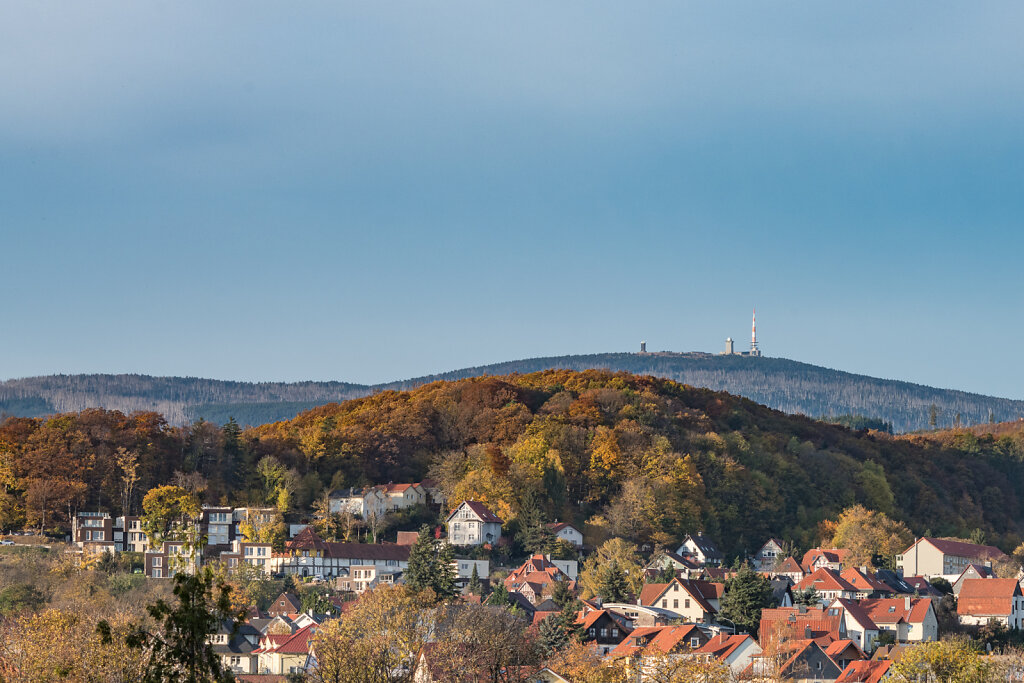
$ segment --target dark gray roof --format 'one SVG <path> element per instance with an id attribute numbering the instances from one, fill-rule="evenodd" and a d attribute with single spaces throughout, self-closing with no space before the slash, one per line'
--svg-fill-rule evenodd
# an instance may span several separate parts
<path id="1" fill-rule="evenodd" d="M 700 534 L 696 534 L 688 536 L 705 556 L 711 558 L 721 558 L 722 554 L 710 539 Z"/>

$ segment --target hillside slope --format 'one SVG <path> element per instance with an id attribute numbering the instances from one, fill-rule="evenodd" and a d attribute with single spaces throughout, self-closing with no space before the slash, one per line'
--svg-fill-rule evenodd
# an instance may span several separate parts
<path id="1" fill-rule="evenodd" d="M 13 474 L 7 492 L 0 492 L 0 511 L 38 521 L 45 504 L 50 525 L 73 508 L 120 512 L 123 490 L 118 448 L 138 455 L 140 477 L 132 503 L 135 512 L 146 489 L 172 480 L 175 470 L 202 474 L 206 502 L 260 504 L 272 501 L 280 484 L 287 487 L 292 508 L 307 511 L 323 490 L 376 483 L 417 481 L 431 475 L 448 495 L 451 506 L 466 498 L 484 501 L 513 526 L 526 507 L 541 506 L 546 517 L 585 525 L 591 538 L 613 535 L 668 544 L 695 530 L 707 530 L 732 554 L 755 548 L 770 535 L 780 535 L 806 547 L 819 541 L 821 523 L 857 502 L 906 522 L 916 534 L 966 536 L 978 529 L 1007 550 L 1017 547 L 1024 529 L 1024 431 L 1001 430 L 1000 436 L 976 436 L 967 431 L 898 437 L 849 429 L 775 411 L 742 398 L 654 378 L 605 371 L 557 371 L 432 383 L 410 391 L 392 391 L 316 408 L 290 420 L 244 430 L 205 423 L 186 428 L 170 428 L 153 413 L 128 417 L 116 412 L 92 410 L 46 419 L 8 419 L 0 428 L 0 465 Z"/>
<path id="2" fill-rule="evenodd" d="M 286 419 L 317 405 L 364 396 L 386 389 L 409 389 L 440 379 L 456 379 L 484 375 L 524 374 L 549 369 L 603 369 L 650 375 L 742 396 L 784 412 L 814 416 L 864 415 L 890 422 L 899 433 L 929 428 L 931 406 L 936 406 L 938 427 L 952 426 L 958 414 L 963 425 L 1016 420 L 1024 415 L 1024 402 L 853 374 L 779 358 L 725 357 L 699 353 L 611 353 L 526 359 L 464 369 L 447 373 L 370 386 L 339 382 L 255 383 L 134 375 L 61 375 L 0 382 L 0 414 L 32 416 L 97 407 L 124 411 L 149 410 L 160 412 L 173 424 L 183 424 L 202 418 L 222 425 L 231 415 L 242 424 L 256 425 Z"/>

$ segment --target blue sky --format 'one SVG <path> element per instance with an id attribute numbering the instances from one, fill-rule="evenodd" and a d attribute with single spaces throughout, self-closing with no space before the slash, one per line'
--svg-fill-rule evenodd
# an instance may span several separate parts
<path id="1" fill-rule="evenodd" d="M 0 327 L 0 378 L 64 372 L 135 372 L 259 380 L 331 379 L 376 382 L 523 357 L 636 349 L 719 350 L 727 334 L 745 343 L 754 304 L 765 353 L 885 377 L 1024 399 L 1024 369 L 1016 350 L 1024 334 L 1021 218 L 1024 214 L 1024 50 L 1021 3 L 688 3 L 491 3 L 51 2 L 7 3 L 0 11 Z"/>

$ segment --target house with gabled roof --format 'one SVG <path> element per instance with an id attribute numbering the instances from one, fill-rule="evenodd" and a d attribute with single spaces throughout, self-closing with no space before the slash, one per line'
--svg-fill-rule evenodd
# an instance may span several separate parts
<path id="1" fill-rule="evenodd" d="M 628 626 L 629 622 L 610 610 L 591 610 L 580 614 L 576 620 L 583 633 L 582 643 L 593 643 L 601 655 L 607 655 L 629 636 L 633 629 Z"/>
<path id="2" fill-rule="evenodd" d="M 531 603 L 535 604 L 552 595 L 556 583 L 565 581 L 570 588 L 574 588 L 575 584 L 570 576 L 545 554 L 534 554 L 520 566 L 510 572 L 503 582 L 506 589 L 510 591 L 515 591 L 525 596 Z"/>
<path id="3" fill-rule="evenodd" d="M 942 576 L 951 581 L 958 577 L 970 564 L 978 564 L 984 566 L 992 566 L 1008 558 L 998 547 L 948 539 L 925 537 L 917 540 L 897 558 L 897 568 L 902 570 L 904 576 L 917 575 L 928 577 Z"/>
<path id="4" fill-rule="evenodd" d="M 995 621 L 1011 629 L 1017 629 L 1024 626 L 1024 596 L 1016 579 L 1001 579 L 997 578 L 985 579 L 978 578 L 964 580 L 957 602 L 957 614 L 961 624 L 980 625 Z"/>
<path id="5" fill-rule="evenodd" d="M 833 570 L 825 567 L 819 567 L 794 586 L 793 591 L 796 592 L 814 589 L 824 603 L 840 598 L 853 599 L 857 593 L 857 589 Z"/>
<path id="6" fill-rule="evenodd" d="M 693 652 L 697 654 L 704 654 L 712 656 L 727 665 L 736 676 L 748 667 L 753 657 L 761 653 L 762 649 L 754 638 L 748 634 L 734 635 L 720 634 L 713 637 L 704 645 Z"/>
<path id="7" fill-rule="evenodd" d="M 827 655 L 822 647 L 813 639 L 794 639 L 781 644 L 781 651 L 778 656 L 763 652 L 752 659 L 751 663 L 741 675 L 741 679 L 757 681 L 773 681 L 784 680 L 798 683 L 811 682 L 834 681 L 841 673 L 839 666 Z"/>
<path id="8" fill-rule="evenodd" d="M 879 628 L 858 601 L 846 599 L 837 599 L 828 606 L 828 615 L 841 617 L 847 638 L 853 642 L 863 651 L 868 652 L 873 651 L 879 634 Z"/>
<path id="9" fill-rule="evenodd" d="M 427 503 L 429 498 L 425 489 L 419 483 L 402 483 L 398 484 L 390 483 L 375 487 L 383 494 L 386 511 L 396 511 Z"/>
<path id="10" fill-rule="evenodd" d="M 783 542 L 775 538 L 769 538 L 761 548 L 755 552 L 751 560 L 753 566 L 756 571 L 765 572 L 772 571 L 776 566 L 784 557 L 784 546 Z"/>
<path id="11" fill-rule="evenodd" d="M 841 572 L 840 577 L 846 581 L 856 589 L 855 599 L 878 598 L 887 598 L 894 596 L 894 591 L 885 583 L 877 579 L 874 575 L 862 571 L 854 567 L 849 567 Z"/>
<path id="12" fill-rule="evenodd" d="M 702 534 L 697 534 L 693 535 L 687 535 L 682 544 L 675 552 L 679 555 L 690 557 L 700 565 L 720 566 L 724 558 L 723 554 L 719 551 L 715 544 L 707 537 Z"/>
<path id="13" fill-rule="evenodd" d="M 266 611 L 269 618 L 301 612 L 301 603 L 298 597 L 288 592 L 282 592 L 271 604 Z"/>
<path id="14" fill-rule="evenodd" d="M 310 624 L 290 634 L 272 634 L 264 635 L 260 641 L 260 645 L 254 652 L 258 658 L 259 673 L 282 675 L 305 672 L 309 663 L 311 640 L 318 627 L 314 624 Z"/>
<path id="15" fill-rule="evenodd" d="M 255 652 L 262 634 L 251 624 L 244 622 L 237 625 L 228 620 L 221 623 L 216 633 L 211 634 L 207 639 L 215 655 L 220 658 L 222 666 L 227 670 L 237 674 L 252 674 L 258 671 L 258 658 Z"/>
<path id="16" fill-rule="evenodd" d="M 652 676 L 652 667 L 657 667 L 663 657 L 682 657 L 691 656 L 692 652 L 704 646 L 710 640 L 703 630 L 692 624 L 685 625 L 646 627 L 637 628 L 606 656 L 612 660 L 625 660 L 628 680 L 644 680 Z"/>
<path id="17" fill-rule="evenodd" d="M 680 579 L 676 578 L 670 583 L 649 583 L 643 587 L 637 601 L 637 605 L 655 607 L 670 612 L 679 618 L 692 623 L 710 623 L 718 610 L 717 605 L 725 588 L 720 584 L 711 584 L 707 582 Z"/>
<path id="18" fill-rule="evenodd" d="M 384 492 L 378 487 L 368 487 L 364 488 L 355 488 L 339 489 L 332 491 L 328 494 L 329 506 L 331 513 L 335 514 L 347 512 L 357 516 L 365 520 L 384 517 L 388 510 L 388 499 Z"/>
<path id="19" fill-rule="evenodd" d="M 772 569 L 761 572 L 770 577 L 774 577 L 783 576 L 789 578 L 794 585 L 804 579 L 805 573 L 797 561 L 792 557 L 786 557 Z"/>
<path id="20" fill-rule="evenodd" d="M 700 567 L 694 560 L 690 558 L 671 551 L 664 550 L 654 554 L 652 558 L 644 568 L 645 575 L 652 577 L 665 568 L 671 568 L 676 575 L 681 578 L 693 578 L 695 574 L 700 571 Z"/>
<path id="21" fill-rule="evenodd" d="M 825 653 L 839 666 L 840 670 L 844 670 L 851 662 L 864 660 L 868 658 L 863 651 L 850 639 L 841 639 L 831 642 L 825 649 Z"/>
<path id="22" fill-rule="evenodd" d="M 860 600 L 859 604 L 878 627 L 880 632 L 890 631 L 898 643 L 934 641 L 938 639 L 938 625 L 932 601 L 927 598 L 905 598 Z"/>
<path id="23" fill-rule="evenodd" d="M 463 502 L 450 513 L 446 520 L 448 531 L 448 539 L 451 544 L 462 546 L 476 546 L 489 543 L 496 544 L 501 537 L 503 520 L 491 511 L 487 506 L 480 502 L 467 500 Z"/>
<path id="24" fill-rule="evenodd" d="M 805 553 L 800 563 L 801 567 L 806 574 L 813 573 L 816 569 L 824 567 L 832 570 L 836 572 L 841 572 L 847 559 L 850 555 L 850 551 L 846 549 L 831 548 L 833 549 L 813 548 Z"/>
<path id="25" fill-rule="evenodd" d="M 983 579 L 994 578 L 995 575 L 992 569 L 983 565 L 973 564 L 969 564 L 964 570 L 951 584 L 953 590 L 953 594 L 959 596 L 964 581 L 968 579 Z"/>
<path id="26" fill-rule="evenodd" d="M 880 683 L 885 677 L 893 663 L 891 660 L 882 660 L 878 661 L 864 660 L 850 662 L 835 683 Z"/>
<path id="27" fill-rule="evenodd" d="M 551 530 L 559 540 L 563 540 L 577 548 L 583 547 L 583 536 L 582 531 L 571 523 L 557 521 L 547 524 L 547 528 Z"/>
<path id="28" fill-rule="evenodd" d="M 822 606 L 811 607 L 801 606 L 786 608 L 767 608 L 762 610 L 758 632 L 761 643 L 790 637 L 810 639 L 827 639 L 828 641 L 847 638 L 846 628 L 843 620 L 838 612 L 832 612 Z"/>

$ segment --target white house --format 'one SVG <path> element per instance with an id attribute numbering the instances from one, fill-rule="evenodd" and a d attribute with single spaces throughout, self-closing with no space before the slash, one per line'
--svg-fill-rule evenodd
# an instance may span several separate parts
<path id="1" fill-rule="evenodd" d="M 986 566 L 992 566 L 1008 557 L 997 547 L 936 538 L 925 537 L 918 540 L 897 557 L 897 569 L 903 569 L 903 576 L 923 576 L 928 577 L 943 576 L 952 582 L 971 564 Z"/>
<path id="2" fill-rule="evenodd" d="M 711 540 L 701 534 L 686 536 L 683 543 L 677 550 L 677 554 L 694 558 L 699 564 L 703 565 L 720 566 L 724 557 Z"/>
<path id="3" fill-rule="evenodd" d="M 994 620 L 1012 629 L 1018 629 L 1024 626 L 1024 596 L 1016 579 L 1005 579 L 993 578 L 985 579 L 978 578 L 964 580 L 957 600 L 957 613 L 961 624 L 982 625 Z"/>
<path id="4" fill-rule="evenodd" d="M 421 504 L 425 504 L 429 501 L 429 497 L 425 489 L 419 483 L 405 484 L 390 484 L 377 487 L 385 497 L 385 504 L 388 511 L 395 511 Z"/>
<path id="5" fill-rule="evenodd" d="M 734 677 L 738 677 L 748 666 L 754 657 L 762 653 L 762 649 L 754 638 L 748 634 L 738 635 L 719 634 L 715 636 L 700 648 L 693 652 L 697 655 L 710 655 L 729 666 Z"/>
<path id="6" fill-rule="evenodd" d="M 472 576 L 473 568 L 476 567 L 478 578 L 482 580 L 488 578 L 490 574 L 489 560 L 461 559 L 455 559 L 452 563 L 456 571 L 456 579 L 470 579 Z"/>
<path id="7" fill-rule="evenodd" d="M 335 514 L 347 511 L 365 520 L 375 517 L 383 517 L 388 511 L 388 499 L 384 492 L 377 486 L 364 489 L 356 488 L 343 489 L 332 491 L 329 495 L 329 503 L 330 511 Z"/>
<path id="8" fill-rule="evenodd" d="M 844 599 L 836 599 L 830 605 L 827 612 L 829 616 L 837 616 L 841 618 L 845 627 L 846 637 L 851 640 L 862 650 L 866 652 L 872 651 L 879 634 L 879 628 L 856 600 Z"/>
<path id="9" fill-rule="evenodd" d="M 770 538 L 754 555 L 752 559 L 755 570 L 762 572 L 768 572 L 774 569 L 777 561 L 780 561 L 785 558 L 784 550 L 782 542 L 774 538 Z"/>
<path id="10" fill-rule="evenodd" d="M 556 537 L 569 543 L 578 548 L 583 547 L 583 535 L 581 531 L 572 524 L 563 522 L 555 522 L 547 525 L 556 536 Z"/>
<path id="11" fill-rule="evenodd" d="M 449 515 L 446 521 L 449 542 L 454 545 L 481 545 L 487 543 L 496 544 L 501 536 L 503 521 L 482 503 L 474 501 L 464 501 Z"/>

